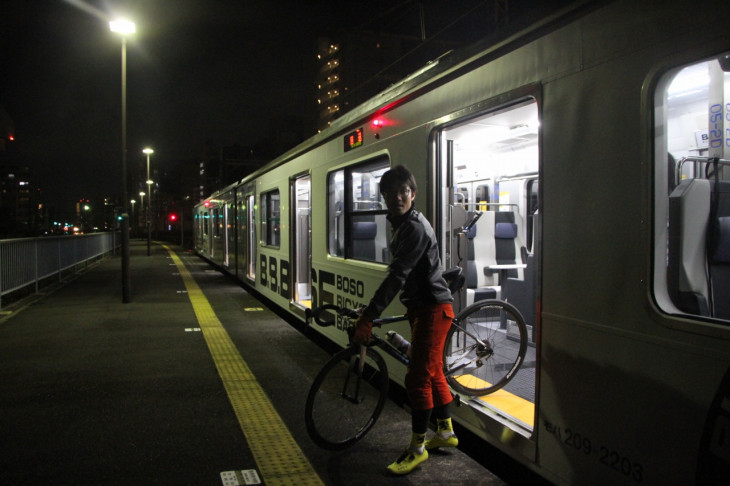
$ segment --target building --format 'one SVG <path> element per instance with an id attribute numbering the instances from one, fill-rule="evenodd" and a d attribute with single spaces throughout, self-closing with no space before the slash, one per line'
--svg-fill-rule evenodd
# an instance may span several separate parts
<path id="1" fill-rule="evenodd" d="M 42 225 L 44 209 L 40 199 L 40 189 L 34 186 L 31 168 L 26 164 L 22 163 L 16 146 L 14 126 L 12 120 L 5 110 L 0 105 L 0 238 L 31 236 L 38 234 Z"/>

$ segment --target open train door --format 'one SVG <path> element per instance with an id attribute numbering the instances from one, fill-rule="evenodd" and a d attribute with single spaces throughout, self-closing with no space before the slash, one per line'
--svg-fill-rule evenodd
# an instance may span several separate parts
<path id="1" fill-rule="evenodd" d="M 505 396 L 488 395 L 472 401 L 479 407 L 492 410 L 501 416 L 508 416 L 515 429 L 528 436 L 534 428 L 537 367 L 535 338 L 539 324 L 540 275 L 539 184 L 540 177 L 538 104 L 535 97 L 522 95 L 513 102 L 499 105 L 476 113 L 471 108 L 449 116 L 449 122 L 434 132 L 435 174 L 439 191 L 435 199 L 435 218 L 441 240 L 442 260 L 446 268 L 458 266 L 465 272 L 466 286 L 455 297 L 455 311 L 485 299 L 500 299 L 515 305 L 524 317 L 528 328 L 529 347 L 521 368 L 500 394 Z M 499 325 L 509 341 L 516 329 L 507 322 Z"/>
<path id="2" fill-rule="evenodd" d="M 311 307 L 311 291 L 312 284 L 311 273 L 312 264 L 311 259 L 312 236 L 311 225 L 311 177 L 308 173 L 294 177 L 291 181 L 291 201 L 293 201 L 291 229 L 291 263 L 293 268 L 294 288 L 293 302 L 303 307 Z"/>

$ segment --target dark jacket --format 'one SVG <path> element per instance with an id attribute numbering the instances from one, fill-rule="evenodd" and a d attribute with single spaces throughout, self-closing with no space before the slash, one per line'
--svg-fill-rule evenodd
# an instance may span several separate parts
<path id="1" fill-rule="evenodd" d="M 376 291 L 368 306 L 364 309 L 363 314 L 373 319 L 378 317 L 402 288 L 400 300 L 408 308 L 451 302 L 453 298 L 442 275 L 442 270 L 437 242 L 434 231 L 427 219 L 419 212 L 412 208 L 408 213 L 395 218 L 387 217 L 393 228 L 393 234 L 390 244 L 391 261 L 388 267 L 388 274 Z"/>

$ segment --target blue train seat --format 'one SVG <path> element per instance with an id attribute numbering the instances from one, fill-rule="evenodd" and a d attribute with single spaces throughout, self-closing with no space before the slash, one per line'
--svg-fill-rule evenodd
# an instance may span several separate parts
<path id="1" fill-rule="evenodd" d="M 377 226 L 376 222 L 368 221 L 357 221 L 352 223 L 351 239 L 352 241 L 352 258 L 370 261 L 375 261 L 376 251 L 376 244 L 375 239 L 377 235 Z"/>

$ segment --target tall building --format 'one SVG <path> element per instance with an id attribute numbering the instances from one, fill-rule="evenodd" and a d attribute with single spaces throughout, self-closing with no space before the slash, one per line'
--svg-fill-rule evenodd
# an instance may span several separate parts
<path id="1" fill-rule="evenodd" d="M 337 118 L 337 113 L 341 108 L 342 99 L 341 90 L 340 48 L 338 44 L 326 38 L 320 38 L 318 50 L 319 69 L 317 79 L 317 102 L 319 106 L 319 118 L 317 126 L 319 131 L 329 126 L 334 119 Z"/>
<path id="2" fill-rule="evenodd" d="M 334 30 L 319 39 L 317 52 L 318 66 L 316 99 L 319 115 L 317 127 L 318 131 L 325 129 L 338 117 L 451 50 L 483 39 L 504 30 L 509 24 L 509 0 L 470 0 L 456 3 L 433 0 L 417 2 L 403 2 L 388 9 L 376 13 L 359 27 L 348 31 Z"/>
<path id="3" fill-rule="evenodd" d="M 348 111 L 404 77 L 409 72 L 420 66 L 422 57 L 409 57 L 404 55 L 421 43 L 419 38 L 382 32 L 365 31 L 356 34 L 348 33 L 342 41 L 337 41 L 332 37 L 323 37 L 319 38 L 318 58 L 319 66 L 317 82 L 317 103 L 319 108 L 318 131 L 325 129 L 337 118 Z"/>
<path id="4" fill-rule="evenodd" d="M 15 134 L 12 120 L 5 110 L 0 105 L 0 238 L 37 235 L 41 225 L 43 208 L 40 200 L 39 189 L 34 186 L 31 169 L 25 164 L 21 163 L 15 143 Z"/>

